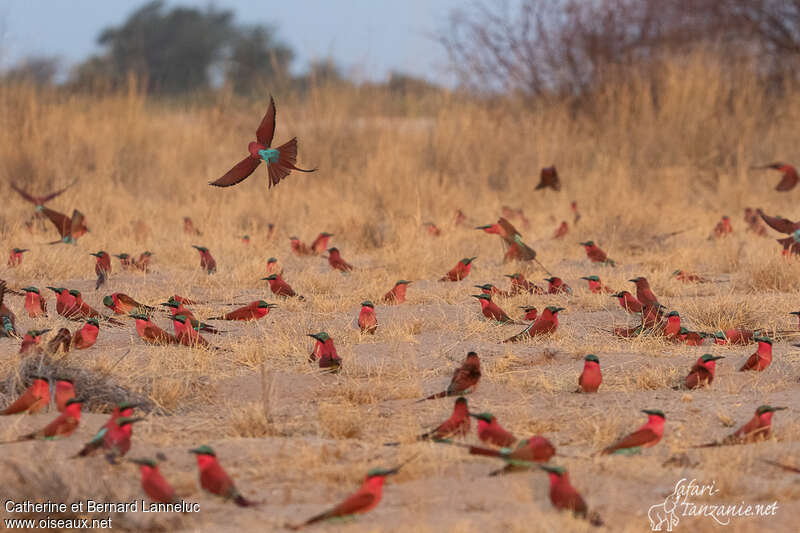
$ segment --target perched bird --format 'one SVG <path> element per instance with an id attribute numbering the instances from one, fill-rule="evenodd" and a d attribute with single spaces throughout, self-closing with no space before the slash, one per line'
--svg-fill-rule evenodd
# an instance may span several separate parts
<path id="1" fill-rule="evenodd" d="M 572 294 L 572 290 L 570 286 L 564 282 L 561 278 L 553 276 L 555 277 L 546 278 L 543 280 L 548 282 L 547 294 Z"/>
<path id="2" fill-rule="evenodd" d="M 464 436 L 468 434 L 471 426 L 467 399 L 461 396 L 456 399 L 451 416 L 442 423 L 432 430 L 418 436 L 416 440 L 439 440 L 455 436 Z"/>
<path id="3" fill-rule="evenodd" d="M 139 258 L 133 261 L 133 266 L 137 269 L 144 272 L 149 272 L 150 263 L 153 253 L 149 251 L 146 251 L 140 254 Z"/>
<path id="4" fill-rule="evenodd" d="M 210 334 L 218 334 L 223 333 L 211 325 L 198 321 L 194 314 L 186 307 L 186 299 L 182 302 L 175 299 L 176 298 L 171 298 L 166 302 L 165 302 L 160 305 L 170 308 L 170 312 L 173 318 L 178 315 L 182 315 L 186 317 L 189 322 L 191 327 L 199 331 L 203 331 Z"/>
<path id="5" fill-rule="evenodd" d="M 718 331 L 712 334 L 715 339 L 715 344 L 722 345 L 744 345 L 752 343 L 754 339 L 757 335 L 755 331 L 739 328 L 735 328 L 722 331 Z"/>
<path id="6" fill-rule="evenodd" d="M 461 209 L 456 209 L 456 211 L 454 217 L 454 221 L 453 221 L 455 226 L 459 226 L 465 224 L 467 220 L 467 216 L 465 215 Z"/>
<path id="7" fill-rule="evenodd" d="M 667 314 L 667 322 L 663 329 L 663 333 L 665 337 L 671 338 L 675 338 L 680 334 L 681 330 L 681 325 L 680 316 L 677 311 L 672 311 Z"/>
<path id="8" fill-rule="evenodd" d="M 247 305 L 218 317 L 213 317 L 208 320 L 248 321 L 261 319 L 267 315 L 271 308 L 277 307 L 277 304 L 272 304 L 262 300 L 258 300 Z"/>
<path id="9" fill-rule="evenodd" d="M 716 361 L 725 357 L 723 356 L 715 356 L 711 354 L 705 354 L 699 358 L 695 364 L 690 370 L 690 372 L 685 379 L 685 384 L 687 389 L 694 389 L 700 387 L 711 385 L 713 381 L 715 372 Z"/>
<path id="10" fill-rule="evenodd" d="M 176 344 L 181 343 L 176 337 L 162 329 L 152 322 L 149 316 L 139 313 L 132 313 L 130 316 L 135 319 L 135 328 L 138 336 L 146 343 L 155 345 Z"/>
<path id="11" fill-rule="evenodd" d="M 458 396 L 466 394 L 475 390 L 481 377 L 480 360 L 476 352 L 469 352 L 461 366 L 456 369 L 446 390 L 429 396 L 417 401 L 419 402 L 451 396 Z"/>
<path id="12" fill-rule="evenodd" d="M 513 260 L 520 261 L 531 261 L 535 260 L 537 254 L 535 250 L 523 242 L 520 232 L 505 218 L 501 216 L 498 220 L 497 224 L 499 228 L 499 235 L 508 246 L 504 258 L 504 262 L 508 262 Z"/>
<path id="13" fill-rule="evenodd" d="M 68 437 L 76 430 L 79 425 L 81 416 L 81 408 L 83 400 L 76 398 L 72 398 L 67 401 L 64 409 L 59 416 L 42 429 L 36 431 L 22 436 L 15 440 L 2 443 L 5 444 L 30 440 L 50 440 L 64 437 Z"/>
<path id="14" fill-rule="evenodd" d="M 506 297 L 510 295 L 506 292 L 501 290 L 491 283 L 487 283 L 482 285 L 476 285 L 473 287 L 481 289 L 482 293 L 493 297 L 495 296 Z"/>
<path id="15" fill-rule="evenodd" d="M 592 525 L 602 525 L 602 521 L 596 513 L 589 514 L 587 505 L 584 500 L 575 488 L 571 485 L 568 474 L 564 468 L 559 466 L 540 465 L 541 469 L 548 473 L 550 484 L 549 498 L 553 506 L 560 511 L 569 511 L 576 517 L 588 519 Z"/>
<path id="16" fill-rule="evenodd" d="M 261 279 L 269 282 L 270 289 L 274 295 L 285 298 L 298 296 L 296 292 L 292 288 L 281 276 L 280 274 L 273 274 L 269 276 Z M 298 297 L 302 300 L 302 295 Z"/>
<path id="17" fill-rule="evenodd" d="M 568 234 L 568 225 L 566 221 L 562 221 L 555 231 L 553 235 L 553 239 L 561 239 Z"/>
<path id="18" fill-rule="evenodd" d="M 60 243 L 75 244 L 78 238 L 89 231 L 85 224 L 85 218 L 82 212 L 75 209 L 70 217 L 50 209 L 46 207 L 42 207 L 40 212 L 48 218 L 54 225 L 61 236 L 60 240 L 51 242 L 48 244 L 56 244 Z"/>
<path id="19" fill-rule="evenodd" d="M 277 258 L 273 257 L 269 257 L 267 261 L 266 266 L 266 271 L 267 275 L 276 274 L 281 275 L 283 271 L 279 267 Z"/>
<path id="20" fill-rule="evenodd" d="M 117 417 L 107 422 L 83 448 L 77 453 L 75 457 L 87 457 L 102 449 L 106 451 L 106 455 L 110 463 L 115 463 L 117 458 L 124 456 L 130 449 L 133 424 L 144 419 L 140 417 L 134 417 L 126 416 L 124 417 Z"/>
<path id="21" fill-rule="evenodd" d="M 405 302 L 406 296 L 407 286 L 413 282 L 406 280 L 398 280 L 395 284 L 393 288 L 384 295 L 383 300 L 385 303 L 392 304 L 397 304 Z"/>
<path id="22" fill-rule="evenodd" d="M 467 277 L 470 272 L 472 263 L 477 257 L 472 257 L 468 258 L 464 258 L 458 262 L 456 266 L 452 269 L 443 277 L 438 281 L 452 281 L 450 282 L 460 281 Z"/>
<path id="23" fill-rule="evenodd" d="M 733 231 L 732 225 L 728 216 L 723 216 L 722 218 L 713 229 L 712 234 L 709 238 L 719 238 L 724 237 L 732 233 Z"/>
<path id="24" fill-rule="evenodd" d="M 538 313 L 536 306 L 519 306 L 525 313 L 524 320 L 528 321 L 532 321 L 536 320 Z"/>
<path id="25" fill-rule="evenodd" d="M 188 235 L 200 236 L 203 234 L 195 227 L 191 218 L 187 216 L 183 217 L 184 227 L 184 233 Z"/>
<path id="26" fill-rule="evenodd" d="M 470 416 L 477 419 L 478 426 L 477 430 L 478 436 L 481 441 L 505 448 L 512 446 L 518 440 L 512 434 L 501 426 L 497 421 L 495 416 L 487 412 L 476 414 L 470 412 Z"/>
<path id="27" fill-rule="evenodd" d="M 0 411 L 0 415 L 10 415 L 22 413 L 32 414 L 40 411 L 48 405 L 50 400 L 50 391 L 49 380 L 47 377 L 35 376 L 31 376 L 32 382 L 26 389 L 14 402 L 7 406 L 4 410 Z"/>
<path id="28" fill-rule="evenodd" d="M 76 331 L 72 338 L 71 347 L 75 349 L 87 349 L 94 345 L 97 339 L 99 332 L 99 324 L 96 318 L 89 318 L 81 329 Z"/>
<path id="29" fill-rule="evenodd" d="M 602 382 L 602 375 L 598 357 L 593 354 L 587 354 L 584 359 L 584 368 L 578 380 L 580 391 L 587 393 L 596 393 Z"/>
<path id="30" fill-rule="evenodd" d="M 588 258 L 595 263 L 601 263 L 605 265 L 615 266 L 615 261 L 607 257 L 606 253 L 594 243 L 595 242 L 590 240 L 584 242 L 578 243 L 585 247 L 585 251 Z"/>
<path id="31" fill-rule="evenodd" d="M 315 334 L 308 334 L 308 336 L 313 338 L 316 342 L 313 350 L 309 358 L 309 362 L 318 362 L 319 368 L 324 369 L 330 369 L 331 372 L 338 372 L 342 365 L 342 361 L 335 348 L 333 340 L 328 333 L 323 331 Z"/>
<path id="32" fill-rule="evenodd" d="M 674 270 L 673 273 L 677 280 L 681 281 L 685 283 L 708 283 L 709 280 L 697 274 L 688 273 L 681 270 Z"/>
<path id="33" fill-rule="evenodd" d="M 55 403 L 58 411 L 63 412 L 67 407 L 69 400 L 76 398 L 76 394 L 74 386 L 74 381 L 72 378 L 64 377 L 55 377 Z"/>
<path id="34" fill-rule="evenodd" d="M 316 254 L 321 254 L 327 250 L 330 237 L 334 236 L 334 234 L 326 232 L 321 232 L 314 240 L 311 245 L 311 251 Z"/>
<path id="35" fill-rule="evenodd" d="M 508 448 L 494 449 L 475 446 L 469 446 L 469 453 L 472 455 L 478 455 L 498 458 L 506 462 L 505 467 L 488 474 L 491 476 L 516 471 L 522 469 L 527 469 L 537 463 L 544 463 L 548 461 L 555 455 L 556 451 L 552 443 L 547 439 L 541 436 L 534 436 L 520 441 L 514 449 Z"/>
<path id="36" fill-rule="evenodd" d="M 532 294 L 544 294 L 545 292 L 542 288 L 527 280 L 523 274 L 519 273 L 512 274 L 505 274 L 504 276 L 511 279 L 511 285 L 508 294 L 513 295 L 525 293 Z"/>
<path id="37" fill-rule="evenodd" d="M 590 292 L 594 294 L 607 293 L 613 293 L 613 291 L 604 285 L 598 276 L 594 275 L 581 277 L 581 279 L 587 280 Z"/>
<path id="38" fill-rule="evenodd" d="M 245 244 L 250 244 L 250 239 L 249 235 L 243 235 L 238 238 L 240 238 L 242 243 Z"/>
<path id="39" fill-rule="evenodd" d="M 200 327 L 196 328 L 191 324 L 190 320 L 184 315 L 179 314 L 172 317 L 174 327 L 176 334 L 176 338 L 181 345 L 192 347 L 201 347 L 211 349 L 217 349 L 213 346 L 209 342 L 201 336 L 199 332 L 203 324 L 200 322 Z"/>
<path id="40" fill-rule="evenodd" d="M 521 332 L 503 341 L 503 343 L 513 342 L 517 342 L 530 339 L 532 337 L 554 333 L 558 327 L 558 313 L 566 308 L 547 306 L 539 317 Z"/>
<path id="41" fill-rule="evenodd" d="M 114 254 L 114 257 L 117 257 L 120 261 L 121 267 L 125 270 L 129 270 L 133 268 L 135 261 L 133 257 L 126 253 Z"/>
<path id="42" fill-rule="evenodd" d="M 103 298 L 103 304 L 110 309 L 116 314 L 123 315 L 127 315 L 132 312 L 143 313 L 153 313 L 156 309 L 153 307 L 140 303 L 131 297 L 123 293 L 114 293 Z"/>
<path id="43" fill-rule="evenodd" d="M 435 223 L 431 222 L 425 222 L 424 221 L 423 226 L 427 231 L 429 235 L 435 237 L 439 237 L 441 234 L 441 230 L 437 227 Z"/>
<path id="44" fill-rule="evenodd" d="M 365 301 L 361 303 L 361 308 L 357 322 L 362 334 L 363 333 L 367 333 L 374 334 L 377 329 L 378 325 L 374 308 L 374 304 L 370 301 Z"/>
<path id="45" fill-rule="evenodd" d="M 90 254 L 96 258 L 95 271 L 97 278 L 96 286 L 95 290 L 99 289 L 102 284 L 104 284 L 112 270 L 111 259 L 108 253 L 102 250 L 98 252 Z"/>
<path id="46" fill-rule="evenodd" d="M 317 169 L 304 170 L 295 166 L 297 158 L 297 139 L 293 138 L 277 148 L 271 148 L 276 122 L 276 111 L 274 100 L 270 96 L 270 102 L 266 113 L 256 131 L 257 142 L 250 142 L 248 146 L 249 155 L 238 163 L 222 177 L 210 183 L 210 185 L 221 187 L 229 187 L 239 183 L 251 175 L 263 160 L 267 164 L 268 186 L 276 185 L 294 170 L 305 172 L 312 172 Z"/>
<path id="47" fill-rule="evenodd" d="M 183 305 L 197 305 L 199 302 L 190 299 L 176 294 L 169 298 Z"/>
<path id="48" fill-rule="evenodd" d="M 771 432 L 771 423 L 774 412 L 787 409 L 784 407 L 774 407 L 767 405 L 762 405 L 757 408 L 752 419 L 738 429 L 732 434 L 722 440 L 698 446 L 699 447 L 711 447 L 723 445 L 744 444 L 769 439 Z"/>
<path id="49" fill-rule="evenodd" d="M 23 253 L 30 251 L 27 249 L 16 248 L 12 248 L 10 252 L 8 261 L 7 266 L 12 267 L 18 266 L 22 263 Z"/>
<path id="50" fill-rule="evenodd" d="M 328 261 L 331 268 L 343 272 L 349 272 L 353 270 L 353 267 L 342 258 L 338 249 L 334 247 L 327 250 L 329 254 Z"/>
<path id="51" fill-rule="evenodd" d="M 800 179 L 796 170 L 792 165 L 779 162 L 768 164 L 769 165 L 750 167 L 753 169 L 771 169 L 776 170 L 782 173 L 782 178 L 774 190 L 781 192 L 786 192 L 792 190 L 797 184 Z"/>
<path id="52" fill-rule="evenodd" d="M 38 288 L 32 286 L 21 289 L 26 293 L 24 307 L 30 318 L 34 318 L 46 316 L 47 309 L 45 299 L 42 297 Z"/>
<path id="53" fill-rule="evenodd" d="M 60 328 L 56 334 L 48 342 L 46 349 L 47 353 L 53 354 L 57 353 L 61 349 L 64 353 L 68 353 L 70 348 L 72 335 L 67 328 Z"/>
<path id="54" fill-rule="evenodd" d="M 368 472 L 359 490 L 347 498 L 335 507 L 311 518 L 300 524 L 288 526 L 293 530 L 297 530 L 314 523 L 327 520 L 344 518 L 357 514 L 362 514 L 371 511 L 380 503 L 382 496 L 382 489 L 387 477 L 398 473 L 399 467 L 392 469 L 373 469 Z"/>
<path id="55" fill-rule="evenodd" d="M 604 449 L 601 454 L 631 454 L 640 453 L 642 448 L 648 448 L 654 446 L 661 440 L 664 431 L 665 417 L 664 413 L 659 410 L 654 410 L 646 409 L 641 411 L 648 415 L 648 421 L 636 431 L 619 440 L 614 444 Z"/>
<path id="56" fill-rule="evenodd" d="M 644 277 L 640 276 L 629 280 L 631 282 L 635 283 L 636 287 L 636 298 L 643 306 L 660 308 L 660 303 L 651 289 L 648 280 Z"/>
<path id="57" fill-rule="evenodd" d="M 39 347 L 42 335 L 50 331 L 49 328 L 45 330 L 31 330 L 27 331 L 22 340 L 19 352 L 19 355 L 36 353 L 40 353 L 41 351 Z"/>
<path id="58" fill-rule="evenodd" d="M 292 250 L 296 255 L 301 256 L 310 255 L 313 253 L 311 249 L 297 237 L 293 236 L 294 237 L 290 237 L 290 245 Z"/>
<path id="59" fill-rule="evenodd" d="M 83 301 L 81 292 L 73 289 L 67 292 L 73 299 L 73 310 L 71 314 L 71 318 L 77 318 L 86 319 L 91 318 L 102 319 L 110 324 L 118 326 L 124 325 L 123 323 L 113 318 L 103 316 L 97 311 Z"/>
<path id="60" fill-rule="evenodd" d="M 257 503 L 246 499 L 236 488 L 233 481 L 218 462 L 216 455 L 213 449 L 206 445 L 189 450 L 189 453 L 195 454 L 199 471 L 200 481 L 201 487 L 205 490 L 210 493 L 228 500 L 233 500 L 236 505 L 243 507 L 247 507 L 257 505 Z"/>
<path id="61" fill-rule="evenodd" d="M 772 340 L 765 337 L 754 337 L 754 339 L 758 344 L 758 348 L 747 360 L 739 370 L 740 371 L 745 371 L 749 370 L 758 371 L 763 371 L 771 364 L 772 358 Z"/>
<path id="62" fill-rule="evenodd" d="M 482 314 L 488 319 L 507 324 L 513 324 L 517 323 L 507 315 L 507 313 L 500 308 L 497 304 L 493 302 L 490 294 L 483 293 L 478 295 L 471 295 L 480 302 Z"/>
<path id="63" fill-rule="evenodd" d="M 192 245 L 200 254 L 200 265 L 202 269 L 206 271 L 207 274 L 212 274 L 216 272 L 216 262 L 215 260 L 207 248 L 202 246 Z"/>
<path id="64" fill-rule="evenodd" d="M 556 167 L 553 165 L 549 167 L 542 168 L 540 174 L 540 181 L 535 188 L 535 190 L 550 188 L 555 191 L 560 191 L 561 187 L 561 183 L 559 177 Z"/>
<path id="65" fill-rule="evenodd" d="M 175 503 L 179 501 L 173 488 L 162 475 L 155 460 L 146 458 L 136 458 L 129 461 L 140 466 L 141 481 L 142 489 L 152 501 L 159 503 Z"/>
<path id="66" fill-rule="evenodd" d="M 630 292 L 626 291 L 621 291 L 610 296 L 617 298 L 620 306 L 627 312 L 633 314 L 642 312 L 642 303 L 637 300 Z"/>

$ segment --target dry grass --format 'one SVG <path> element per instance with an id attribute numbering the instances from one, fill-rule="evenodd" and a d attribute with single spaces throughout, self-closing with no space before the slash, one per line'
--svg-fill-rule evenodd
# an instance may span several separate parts
<path id="1" fill-rule="evenodd" d="M 484 378 L 469 402 L 474 411 L 488 410 L 520 438 L 542 433 L 558 447 L 556 460 L 613 531 L 642 531 L 649 506 L 662 501 L 680 477 L 716 480 L 726 501 L 778 499 L 783 508 L 771 521 L 736 523 L 731 531 L 790 530 L 798 493 L 781 471 L 766 469 L 760 457 L 800 457 L 796 416 L 798 355 L 786 340 L 776 341 L 774 365 L 760 376 L 735 372 L 754 347 L 688 347 L 652 337 L 614 339 L 611 328 L 636 322 L 608 296 L 590 294 L 581 276 L 596 274 L 613 290 L 634 290 L 629 278 L 646 275 L 663 304 L 679 311 L 687 328 L 711 331 L 741 326 L 773 332 L 797 329 L 800 262 L 782 259 L 776 242 L 747 233 L 740 215 L 745 205 L 797 219 L 795 196 L 772 191 L 780 176 L 747 170 L 753 163 L 797 159 L 793 128 L 800 118 L 800 87 L 770 98 L 754 76 L 725 77 L 712 57 L 697 55 L 627 86 L 608 87 L 576 108 L 557 102 L 531 110 L 512 100 L 487 103 L 448 93 L 421 102 L 373 90 L 316 89 L 306 98 L 278 93 L 278 141 L 299 136 L 301 166 L 319 166 L 317 174 L 295 174 L 267 192 L 263 171 L 232 190 L 218 190 L 205 185 L 240 158 L 265 104 L 220 95 L 183 103 L 153 101 L 132 89 L 123 94 L 71 95 L 22 87 L 0 87 L 0 176 L 40 193 L 79 177 L 81 183 L 50 204 L 59 211 L 83 210 L 91 231 L 75 246 L 46 246 L 53 228 L 28 233 L 23 224 L 33 210 L 0 181 L 5 204 L 0 216 L 0 240 L 31 249 L 20 267 L 1 270 L 11 287 L 56 284 L 78 289 L 99 309 L 102 293 L 123 292 L 154 305 L 177 293 L 202 301 L 194 310 L 201 319 L 261 297 L 280 306 L 257 323 L 218 323 L 224 334 L 206 338 L 221 351 L 143 346 L 130 328 L 103 328 L 96 346 L 56 361 L 158 407 L 137 429 L 132 456 L 168 455 L 164 473 L 187 499 L 201 502 L 201 516 L 120 517 L 122 529 L 275 529 L 318 512 L 356 488 L 367 469 L 415 459 L 387 484 L 382 505 L 356 523 L 321 525 L 320 531 L 589 531 L 588 524 L 551 510 L 543 472 L 486 477 L 498 464 L 455 447 L 414 441 L 416 436 L 450 416 L 452 400 L 413 401 L 443 389 L 469 349 L 481 354 Z M 65 461 L 105 418 L 90 414 L 75 437 L 64 442 L 4 446 L 9 494 L 37 499 L 142 498 L 134 467 Z M 545 266 L 573 286 L 573 294 L 496 298 L 496 302 L 518 320 L 522 305 L 565 307 L 557 334 L 514 345 L 499 343 L 523 328 L 493 324 L 481 317 L 472 285 L 490 282 L 505 290 L 515 270 L 541 285 L 545 274 L 537 265 L 503 264 L 498 239 L 471 229 L 496 219 L 503 205 L 523 208 L 531 226 L 513 219 Z M 243 493 L 266 502 L 258 509 L 238 510 L 199 491 L 189 446 L 211 444 Z M 594 458 L 595 453 L 644 421 L 640 409 L 659 407 L 668 414 L 664 442 L 636 457 Z M 775 416 L 775 439 L 755 445 L 698 451 L 691 446 L 722 437 L 746 421 L 760 403 L 790 406 Z M 153 273 L 113 272 L 107 287 L 95 294 L 92 250 L 116 253 L 153 250 Z M 288 250 L 289 235 L 309 242 L 322 230 L 335 234 L 331 241 L 357 269 L 350 276 L 332 272 L 322 257 L 297 258 Z M 339 375 L 321 375 L 306 363 L 314 343 L 306 334 L 325 330 L 332 336 L 345 365 Z M 697 358 L 709 350 L 724 356 L 712 387 L 697 391 L 674 390 Z M 305 299 L 276 300 L 261 279 L 269 256 L 278 257 L 285 278 Z M 586 353 L 599 355 L 605 382 L 597 395 L 574 394 Z M 16 342 L 0 339 L 0 374 L 10 388 L 19 372 Z M 534 192 L 539 167 L 556 163 L 564 183 L 562 193 Z M 374 300 L 380 328 L 374 336 L 359 334 L 355 321 L 363 299 Z M 593 238 L 619 263 L 616 269 L 590 264 L 577 242 Z M 44 424 L 52 414 L 1 420 L 4 439 Z M 470 278 L 460 283 L 436 282 L 459 258 L 477 256 Z M 76 326 L 59 318 L 27 319 L 16 296 L 7 297 L 23 328 Z M 412 280 L 405 305 L 385 306 L 379 300 L 399 278 Z M 219 264 L 216 276 L 204 275 L 192 243 L 208 246 Z M 735 234 L 718 242 L 707 237 L 723 213 L 732 217 Z M 670 274 L 678 268 L 713 278 L 714 284 L 683 284 Z M 182 216 L 192 216 L 203 236 L 184 235 Z M 550 239 L 561 219 L 571 224 L 565 240 Z M 712 531 L 707 520 L 685 521 L 686 530 Z M 569 201 L 577 200 L 583 218 L 573 228 Z M 28 472 L 27 457 L 42 450 L 43 464 Z M 443 236 L 431 238 L 421 225 L 434 220 Z M 458 207 L 470 218 L 463 228 L 452 223 Z M 91 412 L 107 410 L 110 397 L 89 406 Z M 97 485 L 64 483 L 88 475 Z M 236 236 L 250 234 L 249 246 Z"/>

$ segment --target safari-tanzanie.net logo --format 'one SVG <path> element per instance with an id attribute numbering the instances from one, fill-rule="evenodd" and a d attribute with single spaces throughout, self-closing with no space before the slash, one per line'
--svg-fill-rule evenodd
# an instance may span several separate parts
<path id="1" fill-rule="evenodd" d="M 728 525 L 732 521 L 737 519 L 774 516 L 778 510 L 778 504 L 777 500 L 770 503 L 751 503 L 743 501 L 736 503 L 712 501 L 720 491 L 713 480 L 710 484 L 699 484 L 696 479 L 681 478 L 676 484 L 673 492 L 663 502 L 650 507 L 648 514 L 652 531 L 660 531 L 664 530 L 670 532 L 680 524 L 681 519 L 691 517 L 706 517 L 713 520 L 721 525 Z"/>

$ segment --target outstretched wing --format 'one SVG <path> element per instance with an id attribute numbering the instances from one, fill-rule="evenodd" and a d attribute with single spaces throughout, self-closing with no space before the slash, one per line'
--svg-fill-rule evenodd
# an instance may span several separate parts
<path id="1" fill-rule="evenodd" d="M 270 148 L 273 137 L 276 121 L 276 110 L 273 98 L 270 95 L 270 101 L 268 109 L 257 130 L 256 135 L 258 142 Z"/>
<path id="2" fill-rule="evenodd" d="M 239 183 L 251 175 L 260 163 L 260 159 L 256 159 L 250 156 L 248 156 L 239 162 L 230 170 L 227 173 L 217 180 L 209 183 L 210 185 L 220 187 L 227 187 L 235 185 Z"/>
<path id="3" fill-rule="evenodd" d="M 784 172 L 781 180 L 776 187 L 776 191 L 785 192 L 793 189 L 797 184 L 800 179 L 794 167 L 788 166 Z"/>
<path id="4" fill-rule="evenodd" d="M 295 166 L 297 155 L 297 138 L 292 138 L 291 140 L 277 148 L 279 152 L 279 161 L 268 164 L 269 182 L 269 186 L 276 185 L 289 174 L 293 170 L 304 172 L 313 172 L 317 169 L 304 170 Z"/>
<path id="5" fill-rule="evenodd" d="M 70 235 L 72 219 L 63 214 L 43 206 L 41 211 L 54 225 L 62 238 L 66 236 Z"/>
<path id="6" fill-rule="evenodd" d="M 790 221 L 790 220 L 780 217 L 775 217 L 769 216 L 759 209 L 758 208 L 757 212 L 768 226 L 781 233 L 791 234 L 798 229 L 800 229 L 800 223 Z"/>
<path id="7" fill-rule="evenodd" d="M 43 203 L 47 202 L 61 195 L 62 194 L 78 182 L 78 179 L 75 179 L 74 181 L 62 189 L 49 194 L 39 199 Z"/>
<path id="8" fill-rule="evenodd" d="M 28 193 L 15 185 L 13 182 L 9 182 L 10 187 L 26 200 L 34 204 L 38 204 L 38 200 Z"/>

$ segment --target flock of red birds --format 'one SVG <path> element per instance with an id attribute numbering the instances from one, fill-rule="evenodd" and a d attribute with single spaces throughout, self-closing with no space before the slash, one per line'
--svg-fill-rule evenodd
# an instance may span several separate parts
<path id="1" fill-rule="evenodd" d="M 82 292 L 61 287 L 48 287 L 55 295 L 58 315 L 83 324 L 74 333 L 63 327 L 44 343 L 43 336 L 50 330 L 30 330 L 21 335 L 17 331 L 17 317 L 5 298 L 9 294 L 24 296 L 24 310 L 30 318 L 47 317 L 48 308 L 45 297 L 34 285 L 13 290 L 0 281 L 0 336 L 21 339 L 20 356 L 45 358 L 72 349 L 89 349 L 95 344 L 102 326 L 123 327 L 128 316 L 134 320 L 136 334 L 144 343 L 218 349 L 201 334 L 220 335 L 216 326 L 198 320 L 190 309 L 196 302 L 176 294 L 161 304 L 169 313 L 175 333 L 164 330 L 152 321 L 157 309 L 116 291 L 101 301 L 114 315 L 102 314 L 83 300 Z M 445 390 L 424 397 L 420 402 L 455 396 L 453 411 L 446 421 L 416 438 L 466 448 L 470 454 L 500 459 L 505 466 L 490 475 L 540 468 L 550 477 L 550 500 L 557 509 L 569 511 L 596 524 L 603 523 L 574 488 L 565 469 L 549 462 L 557 453 L 554 444 L 539 434 L 521 440 L 504 428 L 490 412 L 470 412 L 465 396 L 475 390 L 482 376 L 479 354 L 470 351 Z M 772 339 L 757 331 L 740 328 L 712 333 L 690 331 L 681 324 L 679 313 L 662 305 L 643 275 L 632 279 L 636 292 L 610 290 L 596 274 L 583 276 L 591 293 L 612 296 L 626 312 L 638 317 L 636 324 L 608 332 L 619 337 L 655 336 L 692 346 L 711 343 L 717 346 L 757 343 L 757 350 L 742 363 L 740 371 L 768 371 L 772 360 Z M 496 323 L 525 325 L 523 330 L 502 342 L 522 342 L 558 331 L 560 306 L 548 306 L 539 313 L 535 306 L 523 306 L 524 319 L 515 321 L 495 300 L 521 294 L 570 295 L 574 289 L 539 263 L 535 249 L 525 243 L 510 219 L 517 219 L 524 229 L 530 224 L 522 211 L 505 207 L 497 222 L 475 228 L 500 237 L 505 247 L 503 262 L 533 263 L 548 273 L 547 286 L 540 287 L 519 273 L 507 274 L 511 284 L 506 290 L 489 283 L 475 286 L 483 317 Z M 27 376 L 29 383 L 23 394 L 4 409 L 2 415 L 34 413 L 53 405 L 61 414 L 47 426 L 10 442 L 69 437 L 80 423 L 82 401 L 70 376 Z M 211 185 L 227 188 L 244 180 L 264 161 L 271 187 L 297 168 L 297 139 L 271 149 L 275 123 L 275 105 L 271 98 L 268 110 L 248 148 L 249 155 Z M 109 420 L 76 456 L 83 457 L 102 452 L 114 464 L 130 450 L 133 425 L 143 418 L 134 416 L 135 403 L 115 405 Z M 359 490 L 339 505 L 293 527 L 298 528 L 318 521 L 367 512 L 379 503 L 386 478 L 398 472 L 399 468 L 370 470 Z M 210 447 L 201 445 L 189 451 L 196 455 L 202 488 L 244 507 L 259 504 L 242 496 Z M 66 188 L 40 198 L 12 185 L 22 197 L 37 206 L 28 228 L 45 219 L 53 223 L 61 238 L 53 243 L 73 243 L 88 230 L 83 214 L 76 209 L 70 218 L 43 205 L 63 193 Z M 643 409 L 648 421 L 635 431 L 603 449 L 601 454 L 633 454 L 658 444 L 664 434 L 666 415 L 659 409 Z M 184 505 L 161 472 L 156 459 L 138 458 L 130 460 L 140 466 L 142 489 L 155 502 L 184 510 Z M 779 240 L 787 253 L 800 253 L 800 224 L 748 208 L 744 216 L 749 230 L 765 236 L 766 232 L 760 221 L 790 237 Z M 715 446 L 753 442 L 770 437 L 772 414 L 785 408 L 759 405 L 752 420 L 724 439 L 699 446 Z M 355 270 L 329 242 L 333 234 L 323 232 L 309 245 L 291 236 L 289 249 L 298 256 L 326 256 L 331 268 L 346 274 Z M 343 367 L 332 337 L 324 331 L 308 335 L 316 341 L 308 360 L 329 374 Z M 712 385 L 720 355 L 703 354 L 676 388 L 693 389 Z M 597 393 L 604 381 L 598 356 L 586 354 L 576 392 Z M 259 300 L 207 320 L 249 321 L 263 319 L 277 305 Z M 278 298 L 302 298 L 284 279 L 276 258 L 268 258 L 264 279 Z M 374 302 L 364 301 L 356 321 L 363 334 L 375 334 L 379 326 Z M 115 268 L 107 251 L 95 252 L 96 290 L 105 284 Z M 592 265 L 612 268 L 617 264 L 592 240 L 580 243 Z M 152 253 L 147 251 L 136 257 L 118 253 L 121 269 L 149 272 Z M 476 257 L 465 257 L 441 278 L 442 282 L 461 282 L 469 276 Z M 403 305 L 411 281 L 399 279 L 382 299 L 384 305 Z M 784 172 L 777 190 L 786 191 L 794 187 L 799 179 L 793 167 L 777 163 L 766 167 Z M 561 190 L 561 183 L 555 166 L 542 169 L 538 189 Z M 196 245 L 202 270 L 213 275 L 218 264 L 207 247 Z M 477 420 L 477 438 L 487 446 L 468 445 L 457 440 L 471 432 L 471 419 Z M 723 217 L 710 236 L 721 239 L 733 231 L 729 217 Z M 676 269 L 674 278 L 686 283 L 708 283 L 712 280 Z M 12 248 L 7 266 L 19 267 L 28 248 Z M 194 236 L 201 235 L 189 217 L 184 219 L 184 232 Z M 434 238 L 443 233 L 433 222 L 426 222 L 423 229 Z M 569 223 L 562 221 L 552 238 L 561 239 L 569 232 Z M 571 203 L 573 227 L 581 218 L 576 202 Z M 458 210 L 454 225 L 466 226 L 468 217 Z M 791 471 L 798 471 L 790 465 L 772 463 Z M 251 242 L 249 236 L 241 236 L 243 244 Z"/>

